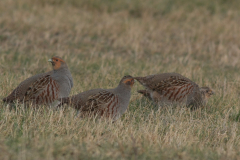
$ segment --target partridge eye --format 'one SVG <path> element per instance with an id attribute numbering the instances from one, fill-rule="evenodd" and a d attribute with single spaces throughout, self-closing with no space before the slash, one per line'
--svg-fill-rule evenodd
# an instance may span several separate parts
<path id="1" fill-rule="evenodd" d="M 58 59 L 55 60 L 58 61 Z"/>

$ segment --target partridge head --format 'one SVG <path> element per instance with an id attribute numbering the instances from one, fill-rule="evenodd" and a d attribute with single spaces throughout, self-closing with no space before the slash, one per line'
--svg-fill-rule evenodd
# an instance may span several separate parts
<path id="1" fill-rule="evenodd" d="M 124 76 L 121 80 L 119 84 L 119 85 L 127 87 L 133 87 L 134 83 L 134 78 L 132 76 L 128 75 L 126 76 Z"/>
<path id="2" fill-rule="evenodd" d="M 52 63 L 53 70 L 58 70 L 63 68 L 67 68 L 67 65 L 65 61 L 61 58 L 57 56 L 54 56 L 56 57 L 52 57 L 51 59 L 47 60 Z"/>
<path id="3" fill-rule="evenodd" d="M 201 87 L 200 90 L 201 94 L 203 98 L 204 103 L 207 103 L 210 97 L 216 93 L 211 89 L 208 87 Z"/>

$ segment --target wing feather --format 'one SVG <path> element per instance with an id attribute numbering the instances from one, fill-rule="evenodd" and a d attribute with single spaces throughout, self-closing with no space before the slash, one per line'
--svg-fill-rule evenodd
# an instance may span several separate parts
<path id="1" fill-rule="evenodd" d="M 25 94 L 24 101 L 33 101 L 37 104 L 46 104 L 53 103 L 55 99 L 58 99 L 58 91 L 59 85 L 49 76 L 51 75 L 47 75 L 47 76 L 40 78 L 36 81 L 30 85 L 30 86 L 26 92 Z"/>
<path id="2" fill-rule="evenodd" d="M 90 96 L 89 97 L 87 101 L 84 106 L 81 107 L 81 111 L 86 112 L 96 112 L 101 111 L 102 113 L 106 111 L 110 111 L 110 106 L 114 105 L 115 101 L 119 98 L 111 92 L 104 90 Z"/>
<path id="3" fill-rule="evenodd" d="M 176 101 L 178 102 L 182 102 L 186 101 L 187 96 L 192 93 L 194 88 L 199 87 L 195 83 L 183 77 L 175 76 L 171 76 L 167 78 L 156 83 L 148 84 L 146 87 L 153 91 L 155 91 L 161 95 L 161 101 L 170 102 Z"/>

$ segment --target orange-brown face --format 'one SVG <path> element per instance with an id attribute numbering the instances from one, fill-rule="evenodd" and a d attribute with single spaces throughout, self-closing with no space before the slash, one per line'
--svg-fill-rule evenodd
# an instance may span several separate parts
<path id="1" fill-rule="evenodd" d="M 212 92 L 214 91 L 210 89 L 206 91 L 206 97 L 209 98 L 216 93 Z"/>
<path id="2" fill-rule="evenodd" d="M 48 60 L 48 61 L 52 63 L 53 69 L 56 70 L 60 68 L 62 63 L 65 63 L 65 61 L 64 61 L 59 57 L 54 57 Z"/>
<path id="3" fill-rule="evenodd" d="M 208 87 L 201 87 L 200 90 L 202 93 L 203 95 L 204 93 L 205 98 L 209 99 L 211 96 L 215 94 L 213 90 Z"/>
<path id="4" fill-rule="evenodd" d="M 132 78 L 130 78 L 123 81 L 123 83 L 127 84 L 125 85 L 130 85 L 132 87 L 134 84 L 134 79 Z"/>

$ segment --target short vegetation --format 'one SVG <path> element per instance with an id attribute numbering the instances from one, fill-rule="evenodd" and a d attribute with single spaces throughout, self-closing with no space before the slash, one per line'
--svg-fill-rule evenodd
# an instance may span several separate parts
<path id="1" fill-rule="evenodd" d="M 80 119 L 75 117 L 77 111 L 67 106 L 62 110 L 54 111 L 43 107 L 37 110 L 26 108 L 19 104 L 15 104 L 11 111 L 9 106 L 0 101 L 0 159 L 94 159 L 198 159 L 240 159 L 240 102 L 239 98 L 240 92 L 240 62 L 240 20 L 240 1 L 228 0 L 102 0 L 0 0 L 0 98 L 7 96 L 21 81 L 33 75 L 51 70 L 51 66 L 47 60 L 55 55 L 61 56 L 67 63 L 73 76 L 74 84 L 71 95 L 94 88 L 115 88 L 123 75 L 142 76 L 158 73 L 171 72 L 177 72 L 196 82 L 200 86 L 209 86 L 217 93 L 209 100 L 208 105 L 194 111 L 182 106 L 160 108 L 136 92 L 136 91 L 143 88 L 137 81 L 133 89 L 128 111 L 117 121 L 113 124 L 106 120 L 89 118 Z"/>

